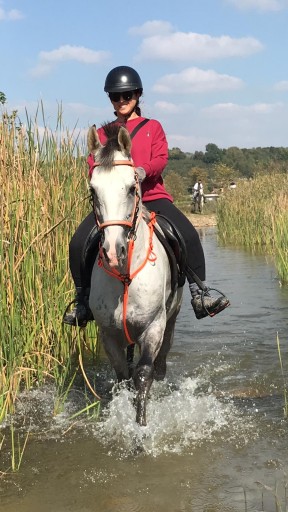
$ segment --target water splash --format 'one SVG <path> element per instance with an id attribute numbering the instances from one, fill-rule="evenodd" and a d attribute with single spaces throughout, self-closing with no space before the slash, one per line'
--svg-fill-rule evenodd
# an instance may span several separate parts
<path id="1" fill-rule="evenodd" d="M 198 447 L 208 443 L 212 444 L 221 437 L 227 442 L 246 443 L 247 432 L 252 430 L 253 419 L 249 420 L 249 416 L 240 409 L 228 398 L 220 398 L 214 393 L 211 385 L 205 376 L 192 377 L 183 375 L 173 382 L 166 381 L 153 383 L 147 405 L 147 427 L 140 427 L 135 420 L 136 414 L 134 402 L 136 390 L 127 388 L 125 384 L 115 385 L 112 392 L 112 398 L 107 399 L 98 421 L 84 415 L 79 417 L 76 422 L 70 421 L 71 415 L 85 407 L 83 394 L 76 388 L 71 390 L 60 414 L 55 415 L 53 411 L 56 390 L 52 385 L 41 389 L 23 393 L 19 399 L 14 420 L 20 430 L 27 430 L 43 439 L 63 439 L 68 431 L 70 436 L 94 436 L 96 440 L 102 444 L 110 455 L 123 458 L 140 453 L 156 457 L 162 454 L 175 453 L 175 454 L 192 453 Z"/>
<path id="2" fill-rule="evenodd" d="M 135 421 L 135 409 L 133 404 L 135 393 L 122 386 L 115 391 L 112 401 L 107 406 L 99 423 L 95 426 L 94 433 L 102 443 L 110 447 L 112 456 L 128 456 L 134 453 L 136 448 L 140 446 L 142 452 L 156 457 L 162 453 L 181 453 L 191 451 L 204 442 L 211 442 L 215 436 L 225 432 L 229 429 L 231 435 L 231 425 L 235 436 L 235 429 L 239 423 L 239 413 L 231 402 L 222 402 L 212 394 L 198 393 L 202 385 L 201 379 L 189 377 L 181 380 L 176 389 L 172 389 L 167 382 L 159 383 L 154 382 L 147 406 L 147 427 L 140 427 Z"/>

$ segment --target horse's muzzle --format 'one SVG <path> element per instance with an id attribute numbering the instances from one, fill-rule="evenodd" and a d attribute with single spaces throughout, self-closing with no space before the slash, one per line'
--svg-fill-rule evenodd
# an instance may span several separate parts
<path id="1" fill-rule="evenodd" d="M 109 267 L 117 269 L 120 272 L 126 271 L 127 265 L 127 241 L 125 237 L 121 235 L 116 238 L 115 244 L 110 244 L 109 240 L 105 238 L 103 244 L 102 243 L 103 256 L 105 260 Z"/>

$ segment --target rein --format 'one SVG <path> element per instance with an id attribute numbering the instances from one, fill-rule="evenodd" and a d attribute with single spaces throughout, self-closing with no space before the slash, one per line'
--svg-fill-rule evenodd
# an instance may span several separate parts
<path id="1" fill-rule="evenodd" d="M 103 258 L 103 254 L 102 247 L 100 247 L 98 261 L 98 266 L 102 268 L 109 275 L 117 279 L 122 282 L 124 287 L 123 298 L 123 324 L 125 335 L 130 345 L 134 344 L 134 342 L 131 338 L 128 331 L 126 318 L 127 316 L 127 310 L 129 290 L 129 286 L 135 277 L 144 267 L 148 261 L 155 262 L 157 258 L 153 251 L 153 240 L 154 226 L 156 222 L 156 217 L 155 212 L 151 212 L 150 216 L 150 220 L 148 224 L 149 232 L 149 242 L 147 250 L 146 255 L 143 261 L 135 271 L 131 273 L 131 266 L 132 258 L 134 247 L 134 238 L 129 240 L 128 241 L 128 255 L 127 274 L 121 274 L 118 270 L 114 269 L 110 269 L 106 267 Z"/>
<path id="2" fill-rule="evenodd" d="M 155 212 L 150 212 L 150 219 L 148 224 L 149 232 L 149 241 L 148 246 L 144 260 L 135 271 L 131 273 L 131 268 L 134 245 L 136 238 L 136 229 L 141 219 L 138 215 L 140 198 L 139 189 L 140 187 L 138 177 L 133 162 L 129 160 L 117 160 L 113 162 L 113 166 L 122 165 L 128 165 L 133 167 L 134 171 L 136 188 L 134 208 L 130 220 L 109 220 L 99 224 L 97 217 L 96 218 L 99 230 L 103 230 L 107 227 L 113 225 L 127 226 L 131 228 L 128 235 L 128 239 L 127 243 L 128 247 L 127 264 L 127 273 L 123 274 L 117 270 L 108 266 L 105 262 L 102 246 L 100 246 L 98 260 L 98 266 L 102 268 L 106 273 L 122 282 L 124 287 L 123 298 L 123 324 L 124 330 L 127 340 L 130 345 L 134 345 L 134 342 L 131 338 L 127 326 L 127 311 L 129 290 L 129 286 L 135 277 L 144 267 L 148 261 L 155 262 L 157 258 L 153 251 L 153 240 L 154 226 L 156 222 L 156 216 Z M 95 163 L 95 167 L 100 165 L 99 163 Z"/>

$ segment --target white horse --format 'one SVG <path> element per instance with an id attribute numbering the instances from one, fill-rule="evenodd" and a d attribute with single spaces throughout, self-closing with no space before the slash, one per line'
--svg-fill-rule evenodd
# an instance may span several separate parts
<path id="1" fill-rule="evenodd" d="M 197 209 L 199 213 L 203 212 L 205 196 L 204 197 L 203 189 L 201 189 L 193 196 L 192 207 L 192 212 L 195 213 Z"/>
<path id="2" fill-rule="evenodd" d="M 136 421 L 141 425 L 146 425 L 146 406 L 147 396 L 154 377 L 158 380 L 164 379 L 166 371 L 166 358 L 172 345 L 175 322 L 180 309 L 183 287 L 171 291 L 171 274 L 169 262 L 165 250 L 154 233 L 155 214 L 150 214 L 142 204 L 140 184 L 145 177 L 145 171 L 141 168 L 135 168 L 130 156 L 131 140 L 128 131 L 114 123 L 103 125 L 108 140 L 102 147 L 95 126 L 90 129 L 88 135 L 88 148 L 95 158 L 95 165 L 90 183 L 96 219 L 99 230 L 103 232 L 98 257 L 93 268 L 89 304 L 98 327 L 106 353 L 116 373 L 118 381 L 130 379 L 131 369 L 127 363 L 126 348 L 135 344 L 139 347 L 139 359 L 132 375 L 136 391 Z"/>

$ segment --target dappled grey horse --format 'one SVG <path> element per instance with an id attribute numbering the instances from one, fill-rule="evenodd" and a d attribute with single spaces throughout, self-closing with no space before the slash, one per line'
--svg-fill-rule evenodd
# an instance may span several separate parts
<path id="1" fill-rule="evenodd" d="M 199 189 L 195 195 L 193 196 L 192 203 L 192 211 L 194 214 L 197 210 L 200 214 L 201 213 L 203 212 L 205 196 L 204 197 L 203 189 Z"/>
<path id="2" fill-rule="evenodd" d="M 166 252 L 154 232 L 155 214 L 147 211 L 141 200 L 141 182 L 145 177 L 145 171 L 141 168 L 135 168 L 130 156 L 131 142 L 128 130 L 113 123 L 102 126 L 108 139 L 104 146 L 100 142 L 95 126 L 90 129 L 88 135 L 88 147 L 90 152 L 94 154 L 95 165 L 90 182 L 96 221 L 102 234 L 98 257 L 93 268 L 89 303 L 100 332 L 101 339 L 108 357 L 116 373 L 118 381 L 129 379 L 131 375 L 126 355 L 126 347 L 134 344 L 139 347 L 139 359 L 133 371 L 132 376 L 136 390 L 136 421 L 141 425 L 146 425 L 146 408 L 147 396 L 154 378 L 159 380 L 165 378 L 166 368 L 166 358 L 172 345 L 175 322 L 180 309 L 183 288 L 171 289 L 171 270 Z"/>

